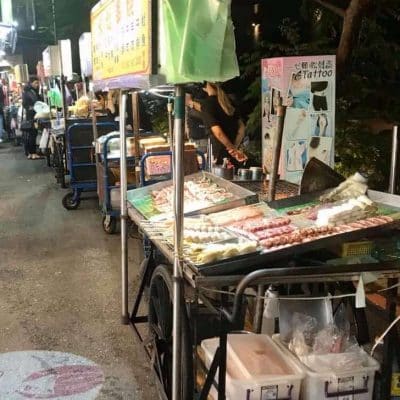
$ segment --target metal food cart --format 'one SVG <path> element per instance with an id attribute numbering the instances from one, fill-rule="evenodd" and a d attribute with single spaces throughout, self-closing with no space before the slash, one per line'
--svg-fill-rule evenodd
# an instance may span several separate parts
<path id="1" fill-rule="evenodd" d="M 343 291 L 355 290 L 354 286 L 346 283 L 358 280 L 363 273 L 375 273 L 388 280 L 389 287 L 397 283 L 400 272 L 400 258 L 375 263 L 330 265 L 326 254 L 316 256 L 315 250 L 326 249 L 333 245 L 361 239 L 389 236 L 395 234 L 399 236 L 400 220 L 382 226 L 348 232 L 269 252 L 256 253 L 198 267 L 187 260 L 183 260 L 183 284 L 181 301 L 182 307 L 180 316 L 182 329 L 181 343 L 182 347 L 181 358 L 182 367 L 180 377 L 181 399 L 207 399 L 211 385 L 217 385 L 220 400 L 225 398 L 226 350 L 228 333 L 243 329 L 245 290 L 250 287 L 254 287 L 258 294 L 254 324 L 254 331 L 260 334 L 265 290 L 272 284 L 327 283 Z M 173 283 L 172 267 L 174 259 L 174 248 L 161 237 L 151 237 L 151 227 L 141 212 L 132 205 L 128 209 L 129 216 L 145 233 L 149 228 L 149 235 L 152 241 L 153 251 L 142 263 L 140 285 L 136 293 L 130 321 L 150 360 L 159 386 L 160 398 L 169 399 L 172 392 L 171 379 L 172 373 L 171 354 L 173 333 L 172 329 Z M 219 347 L 210 368 L 205 370 L 206 378 L 202 386 L 195 385 L 195 378 L 199 369 L 205 369 L 196 349 L 201 340 L 211 336 L 219 336 Z M 382 381 L 381 388 L 384 398 L 390 389 L 392 357 L 397 335 L 390 335 L 385 340 Z M 286 208 L 305 204 L 318 198 L 319 192 L 276 201 L 269 204 L 274 208 Z M 359 342 L 366 343 L 368 338 L 364 311 L 356 309 L 352 299 L 351 305 Z M 370 191 L 370 198 L 397 209 L 400 204 L 400 196 Z M 395 305 L 396 288 L 388 292 L 387 318 L 391 321 L 395 318 Z M 143 314 L 146 287 L 148 291 L 148 312 Z M 351 395 L 355 395 L 365 389 L 355 387 Z M 140 327 L 148 323 L 148 332 Z M 215 207 L 201 212 L 215 211 Z M 232 189 L 233 184 L 229 182 L 226 186 Z M 251 203 L 252 196 L 245 198 Z M 338 397 L 344 393 L 334 393 Z"/>
<path id="2" fill-rule="evenodd" d="M 273 283 L 310 282 L 337 282 L 358 280 L 364 272 L 376 272 L 390 280 L 390 286 L 397 282 L 400 271 L 400 264 L 398 260 L 370 264 L 330 265 L 319 259 L 302 257 L 306 252 L 323 248 L 333 242 L 338 243 L 369 236 L 391 234 L 399 228 L 397 220 L 382 226 L 345 233 L 271 252 L 258 251 L 249 255 L 201 266 L 188 262 L 183 258 L 184 180 L 182 168 L 183 153 L 184 87 L 178 83 L 175 89 L 174 179 L 173 184 L 174 201 L 173 214 L 175 225 L 173 246 L 158 238 L 150 237 L 153 251 L 142 261 L 140 281 L 132 312 L 129 309 L 128 282 L 128 248 L 127 223 L 129 218 L 145 232 L 148 227 L 143 214 L 133 207 L 128 207 L 126 165 L 126 131 L 123 117 L 120 124 L 121 162 L 121 261 L 122 283 L 122 322 L 132 325 L 149 357 L 156 376 L 161 398 L 177 400 L 206 399 L 218 369 L 218 400 L 225 399 L 225 386 L 227 343 L 227 333 L 242 327 L 243 315 L 243 301 L 245 289 L 251 286 L 256 287 L 258 295 L 255 323 L 256 331 L 260 330 L 265 285 Z M 101 30 L 97 20 L 100 14 L 105 14 L 113 0 L 103 0 L 92 10 L 92 28 L 94 55 L 94 81 L 98 80 L 100 88 L 106 81 L 109 88 L 121 88 L 120 107 L 120 116 L 126 115 L 126 90 L 157 85 L 157 79 L 150 79 L 149 74 L 157 72 L 158 60 L 153 48 L 153 57 L 145 72 L 136 65 L 118 73 L 118 63 L 109 68 L 106 75 L 102 74 L 102 60 L 109 66 L 108 53 L 100 54 L 101 43 L 108 43 L 113 33 Z M 196 347 L 205 332 L 198 328 L 202 321 L 219 339 L 219 346 L 204 383 L 196 391 L 194 382 L 197 369 L 201 364 L 196 356 Z M 385 341 L 384 381 L 382 387 L 386 392 L 390 386 L 391 356 L 395 337 L 392 333 Z M 398 204 L 400 198 L 377 194 L 382 203 Z M 147 30 L 148 37 L 153 33 L 152 44 L 156 44 L 157 20 L 153 19 L 152 28 Z M 145 10 L 157 17 L 156 1 L 147 7 L 138 7 L 141 11 Z M 303 204 L 307 200 L 304 196 L 288 200 L 289 205 Z M 143 302 L 147 290 L 149 297 L 148 312 L 143 313 Z M 140 323 L 149 325 L 149 335 L 145 335 L 139 327 Z M 395 309 L 391 300 L 388 304 L 389 317 L 393 318 Z M 276 171 L 273 175 L 270 193 L 274 198 Z M 278 208 L 286 205 L 286 200 L 275 204 Z M 387 293 L 392 300 L 395 288 Z M 142 58 L 151 53 L 146 49 Z M 356 394 L 361 389 L 357 389 L 348 395 Z M 124 57 L 130 57 L 129 50 Z"/>

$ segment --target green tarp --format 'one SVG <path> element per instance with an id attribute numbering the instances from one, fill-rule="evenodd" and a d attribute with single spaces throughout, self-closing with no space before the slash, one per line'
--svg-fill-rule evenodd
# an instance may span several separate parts
<path id="1" fill-rule="evenodd" d="M 236 53 L 234 31 L 231 15 L 231 0 L 160 0 L 160 36 L 159 40 L 161 64 L 161 73 L 165 74 L 168 83 L 177 83 L 211 81 L 222 82 L 240 75 Z"/>

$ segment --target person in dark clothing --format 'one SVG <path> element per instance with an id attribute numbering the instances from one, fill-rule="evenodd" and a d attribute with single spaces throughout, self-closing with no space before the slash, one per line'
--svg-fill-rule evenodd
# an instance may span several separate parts
<path id="1" fill-rule="evenodd" d="M 4 112 L 5 100 L 5 96 L 2 83 L 1 85 L 0 83 L 0 144 L 3 140 L 3 136 L 5 132 L 5 123 Z"/>
<path id="2" fill-rule="evenodd" d="M 28 159 L 34 160 L 42 158 L 37 154 L 36 149 L 36 140 L 38 132 L 35 127 L 34 118 L 35 115 L 34 106 L 36 102 L 41 100 L 39 93 L 39 88 L 40 84 L 37 78 L 32 78 L 29 84 L 25 86 L 22 98 L 23 102 L 22 103 L 24 109 L 23 114 L 22 122 L 22 126 L 24 132 L 25 139 L 24 141 L 25 153 Z"/>
<path id="3" fill-rule="evenodd" d="M 243 162 L 247 160 L 247 156 L 238 148 L 244 138 L 245 130 L 244 124 L 228 96 L 218 84 L 207 82 L 205 88 L 209 98 L 202 101 L 201 108 L 205 125 L 209 128 L 212 134 L 213 154 L 214 159 L 218 165 L 222 164 L 224 158 L 228 158 L 237 167 Z"/>

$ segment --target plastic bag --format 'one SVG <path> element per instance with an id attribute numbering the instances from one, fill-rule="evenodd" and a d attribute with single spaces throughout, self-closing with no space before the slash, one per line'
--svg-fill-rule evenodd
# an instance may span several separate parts
<path id="1" fill-rule="evenodd" d="M 293 325 L 292 337 L 289 344 L 289 349 L 299 357 L 309 354 L 312 348 L 313 343 L 316 332 L 317 324 L 317 320 L 314 318 L 308 315 L 300 313 L 294 313 L 292 319 L 292 327 Z"/>
<path id="2" fill-rule="evenodd" d="M 346 313 L 346 309 L 343 303 L 342 303 L 336 313 L 334 318 L 334 322 L 318 332 L 314 339 L 313 349 L 313 353 L 317 354 L 340 353 L 345 351 L 348 346 L 350 334 L 350 325 L 347 319 Z"/>
<path id="3" fill-rule="evenodd" d="M 160 54 L 161 71 L 165 74 L 169 83 L 176 83 L 210 81 L 225 81 L 239 75 L 239 70 L 235 47 L 234 28 L 231 17 L 231 0 L 172 0 L 162 0 L 160 4 L 160 21 L 161 25 L 160 46 L 163 50 Z M 211 58 L 213 62 L 209 63 Z"/>
<path id="4" fill-rule="evenodd" d="M 318 324 L 316 319 L 308 315 L 299 313 L 294 313 L 292 320 L 293 330 L 292 337 L 289 344 L 289 349 L 306 365 L 312 370 L 320 372 L 335 372 L 343 370 L 352 370 L 361 368 L 368 364 L 368 356 L 358 344 L 355 338 L 350 335 L 350 324 L 347 318 L 345 305 L 341 304 L 334 317 L 334 321 L 318 331 L 317 328 Z"/>
<path id="5" fill-rule="evenodd" d="M 49 131 L 46 129 L 44 129 L 42 133 L 39 145 L 40 150 L 41 149 L 47 149 L 49 144 Z"/>
<path id="6" fill-rule="evenodd" d="M 338 371 L 343 371 L 356 370 L 364 367 L 368 365 L 368 357 L 367 353 L 357 346 L 355 351 L 332 354 L 325 354 L 321 355 L 317 354 L 311 354 L 303 356 L 299 356 L 300 361 L 312 370 L 320 373 L 327 372 L 334 373 Z"/>

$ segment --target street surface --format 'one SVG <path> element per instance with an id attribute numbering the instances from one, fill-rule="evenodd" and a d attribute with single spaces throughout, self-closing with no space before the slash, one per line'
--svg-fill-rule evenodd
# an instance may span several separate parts
<path id="1" fill-rule="evenodd" d="M 25 159 L 22 148 L 0 143 L 0 400 L 16 400 L 41 398 L 85 400 L 128 399 L 143 400 L 158 399 L 148 365 L 130 327 L 120 324 L 120 235 L 110 236 L 103 232 L 97 200 L 83 201 L 77 211 L 66 211 L 60 202 L 69 189 L 61 189 L 56 183 L 53 170 L 47 166 L 45 160 L 30 161 Z M 130 238 L 130 286 L 135 285 L 141 256 L 140 243 Z M 8 376 L 12 370 L 18 371 L 13 380 Z"/>

